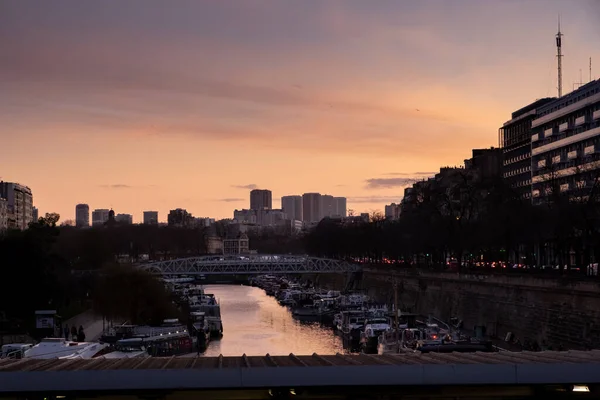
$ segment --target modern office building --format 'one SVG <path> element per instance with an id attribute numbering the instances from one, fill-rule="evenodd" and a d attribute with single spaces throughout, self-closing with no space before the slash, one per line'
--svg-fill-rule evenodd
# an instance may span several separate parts
<path id="1" fill-rule="evenodd" d="M 75 209 L 76 215 L 75 214 L 76 227 L 80 228 L 89 227 L 90 223 L 90 218 L 89 205 L 87 204 L 77 204 Z"/>
<path id="2" fill-rule="evenodd" d="M 29 225 L 33 220 L 33 201 L 32 192 L 30 188 L 21 184 L 1 181 L 0 184 L 0 198 L 6 199 L 7 203 L 7 224 L 9 228 L 21 229 L 22 230 L 27 229 Z"/>
<path id="3" fill-rule="evenodd" d="M 143 223 L 147 225 L 157 225 L 158 223 L 158 211 L 144 211 L 143 214 Z"/>
<path id="4" fill-rule="evenodd" d="M 115 221 L 121 224 L 131 225 L 133 222 L 133 218 L 131 214 L 127 214 L 122 213 L 115 215 Z"/>
<path id="5" fill-rule="evenodd" d="M 502 149 L 502 174 L 507 183 L 522 197 L 528 199 L 531 197 L 531 150 L 532 122 L 536 119 L 539 108 L 555 100 L 555 98 L 545 98 L 536 101 L 512 113 L 511 119 L 503 124 L 499 131 L 499 144 Z"/>
<path id="6" fill-rule="evenodd" d="M 305 193 L 302 195 L 303 213 L 303 221 L 307 223 L 317 223 L 321 220 L 322 216 L 322 212 L 321 208 L 322 204 L 321 198 L 321 194 L 317 193 Z"/>
<path id="7" fill-rule="evenodd" d="M 343 217 L 347 217 L 347 199 L 344 197 L 334 197 L 335 207 L 336 213 L 335 215 Z"/>
<path id="8" fill-rule="evenodd" d="M 303 219 L 302 196 L 296 195 L 292 195 L 288 196 L 283 196 L 281 200 L 281 207 L 283 211 L 287 214 L 287 218 L 291 220 L 302 221 Z"/>
<path id="9" fill-rule="evenodd" d="M 250 209 L 256 210 L 271 209 L 272 207 L 272 193 L 270 190 L 256 189 L 250 192 Z"/>
<path id="10" fill-rule="evenodd" d="M 102 226 L 108 222 L 110 210 L 108 209 L 96 209 L 92 211 L 92 226 Z"/>
<path id="11" fill-rule="evenodd" d="M 535 205 L 551 201 L 558 195 L 584 199 L 589 195 L 595 180 L 600 175 L 600 80 L 595 80 L 568 94 L 538 108 L 536 118 L 532 123 L 533 134 L 531 140 L 532 201 Z"/>

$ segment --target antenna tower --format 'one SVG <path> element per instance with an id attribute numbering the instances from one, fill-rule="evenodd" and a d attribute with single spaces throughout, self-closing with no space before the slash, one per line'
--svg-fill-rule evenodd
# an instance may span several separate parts
<path id="1" fill-rule="evenodd" d="M 558 21 L 558 32 L 556 35 L 557 56 L 558 64 L 558 97 L 562 97 L 562 56 L 563 58 L 562 51 L 562 37 L 563 35 L 560 30 L 560 15 Z"/>

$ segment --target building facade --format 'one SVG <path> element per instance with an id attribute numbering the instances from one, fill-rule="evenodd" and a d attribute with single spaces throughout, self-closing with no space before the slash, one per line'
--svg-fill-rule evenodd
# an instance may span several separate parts
<path id="1" fill-rule="evenodd" d="M 281 208 L 287 215 L 290 220 L 302 221 L 303 217 L 302 196 L 296 195 L 289 196 L 283 196 L 281 200 Z"/>
<path id="2" fill-rule="evenodd" d="M 38 222 L 39 218 L 39 211 L 36 207 L 32 207 L 32 222 Z"/>
<path id="3" fill-rule="evenodd" d="M 124 224 L 129 225 L 133 224 L 133 217 L 131 214 L 127 214 L 121 213 L 115 216 L 115 221 L 121 224 Z"/>
<path id="4" fill-rule="evenodd" d="M 251 209 L 247 209 L 237 210 L 238 209 L 234 210 L 234 218 L 233 218 L 236 223 L 243 224 L 257 224 L 257 214 L 256 210 Z"/>
<path id="5" fill-rule="evenodd" d="M 147 225 L 158 225 L 158 211 L 144 211 L 143 214 L 143 223 Z"/>
<path id="6" fill-rule="evenodd" d="M 249 239 L 247 235 L 242 233 L 238 237 L 229 239 L 223 239 L 223 255 L 242 255 L 250 253 L 249 246 Z"/>
<path id="7" fill-rule="evenodd" d="M 321 194 L 317 193 L 305 193 L 302 195 L 303 213 L 303 221 L 307 223 L 317 223 L 321 220 L 322 212 L 321 207 L 322 203 L 321 198 Z"/>
<path id="8" fill-rule="evenodd" d="M 90 218 L 89 205 L 85 204 L 77 204 L 76 207 L 75 211 L 75 215 L 76 227 L 80 228 L 89 227 L 90 223 Z"/>
<path id="9" fill-rule="evenodd" d="M 535 205 L 550 201 L 557 195 L 565 195 L 571 198 L 585 198 L 589 195 L 595 180 L 600 175 L 600 80 L 595 80 L 566 95 L 559 98 L 539 108 L 536 119 L 532 122 L 532 134 L 531 142 L 532 200 Z"/>
<path id="10" fill-rule="evenodd" d="M 108 209 L 96 209 L 92 211 L 92 226 L 102 226 L 108 222 L 110 210 Z"/>
<path id="11" fill-rule="evenodd" d="M 193 222 L 193 216 L 184 209 L 179 208 L 174 210 L 170 210 L 168 217 L 168 225 L 178 227 L 189 227 Z"/>
<path id="12" fill-rule="evenodd" d="M 392 203 L 390 205 L 386 205 L 385 208 L 385 218 L 389 220 L 396 220 L 399 218 L 401 209 L 400 204 Z"/>
<path id="13" fill-rule="evenodd" d="M 8 204 L 7 200 L 1 197 L 0 198 L 0 232 L 5 231 L 8 227 Z"/>
<path id="14" fill-rule="evenodd" d="M 334 200 L 334 196 L 325 194 L 321 196 L 321 210 L 320 219 L 337 215 L 337 204 Z"/>
<path id="15" fill-rule="evenodd" d="M 269 190 L 259 189 L 255 189 L 250 192 L 250 209 L 257 210 L 272 209 L 272 192 Z"/>
<path id="16" fill-rule="evenodd" d="M 347 215 L 347 199 L 344 197 L 334 197 L 336 216 L 346 217 Z"/>
<path id="17" fill-rule="evenodd" d="M 27 229 L 30 223 L 33 222 L 33 201 L 32 192 L 29 187 L 17 183 L 5 182 L 0 182 L 0 197 L 6 199 L 7 203 L 7 223 L 10 228 L 20 229 L 22 230 Z"/>
<path id="18" fill-rule="evenodd" d="M 555 98 L 545 98 L 536 101 L 512 113 L 511 119 L 503 124 L 499 131 L 499 139 L 502 150 L 502 176 L 511 188 L 523 198 L 528 199 L 531 197 L 531 139 L 533 135 L 532 128 L 532 122 L 536 119 L 539 108 L 555 100 Z"/>

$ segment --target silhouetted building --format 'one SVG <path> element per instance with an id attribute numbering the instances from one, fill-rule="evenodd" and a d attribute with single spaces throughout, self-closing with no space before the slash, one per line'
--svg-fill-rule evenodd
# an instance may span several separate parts
<path id="1" fill-rule="evenodd" d="M 302 196 L 296 195 L 289 196 L 283 196 L 281 200 L 281 206 L 282 210 L 286 213 L 288 218 L 292 220 L 302 221 L 303 219 Z"/>
<path id="2" fill-rule="evenodd" d="M 532 123 L 533 134 L 531 141 L 532 200 L 534 204 L 540 204 L 559 194 L 574 198 L 586 199 L 590 194 L 596 179 L 600 174 L 600 80 L 595 80 L 568 94 L 538 108 L 536 118 Z"/>
<path id="3" fill-rule="evenodd" d="M 499 140 L 503 155 L 503 177 L 512 188 L 524 198 L 529 199 L 531 196 L 531 152 L 532 122 L 536 119 L 539 108 L 556 99 L 554 98 L 545 98 L 536 101 L 512 113 L 511 119 L 503 124 L 499 131 Z"/>
<path id="4" fill-rule="evenodd" d="M 178 208 L 169 212 L 168 219 L 168 225 L 178 227 L 189 227 L 193 222 L 193 216 L 184 209 Z"/>
<path id="5" fill-rule="evenodd" d="M 238 209 L 234 210 L 234 220 L 236 223 L 245 224 L 257 224 L 257 211 L 252 209 L 247 209 L 237 210 Z"/>
<path id="6" fill-rule="evenodd" d="M 324 194 L 325 195 L 321 195 L 321 210 L 320 219 L 337 215 L 336 204 L 334 201 L 334 197 L 330 195 Z"/>
<path id="7" fill-rule="evenodd" d="M 85 227 L 89 227 L 90 223 L 89 219 L 90 217 L 89 206 L 86 204 L 77 204 L 76 207 L 76 219 L 75 217 L 76 223 L 76 227 L 82 228 Z"/>
<path id="8" fill-rule="evenodd" d="M 478 182 L 493 180 L 502 176 L 503 159 L 502 156 L 502 149 L 493 147 L 488 149 L 472 149 L 472 158 L 465 161 L 465 168 L 470 175 Z"/>
<path id="9" fill-rule="evenodd" d="M 344 197 L 334 197 L 335 211 L 335 215 L 343 217 L 347 217 L 347 199 Z"/>
<path id="10" fill-rule="evenodd" d="M 144 211 L 143 214 L 143 223 L 147 225 L 157 225 L 158 223 L 158 212 L 156 211 Z"/>
<path id="11" fill-rule="evenodd" d="M 385 218 L 389 220 L 396 220 L 399 218 L 401 209 L 400 204 L 393 203 L 385 206 Z"/>
<path id="12" fill-rule="evenodd" d="M 32 222 L 37 222 L 39 219 L 39 212 L 37 208 L 36 207 L 32 207 Z"/>
<path id="13" fill-rule="evenodd" d="M 0 181 L 0 198 L 6 199 L 7 203 L 7 223 L 9 228 L 19 229 L 23 230 L 28 228 L 29 224 L 33 221 L 33 201 L 32 192 L 29 187 L 16 183 L 6 182 Z"/>
<path id="14" fill-rule="evenodd" d="M 250 209 L 255 210 L 272 209 L 272 193 L 270 190 L 256 189 L 250 192 Z"/>
<path id="15" fill-rule="evenodd" d="M 92 212 L 92 226 L 101 226 L 107 223 L 109 219 L 109 216 L 110 210 L 106 209 L 97 209 L 93 211 Z"/>
<path id="16" fill-rule="evenodd" d="M 318 223 L 321 219 L 322 214 L 321 207 L 322 203 L 321 198 L 321 194 L 317 193 L 306 193 L 302 195 L 303 211 L 303 221 L 307 223 Z"/>
<path id="17" fill-rule="evenodd" d="M 133 218 L 131 214 L 126 214 L 120 213 L 122 214 L 117 214 L 115 217 L 115 221 L 121 224 L 131 225 L 133 222 Z"/>

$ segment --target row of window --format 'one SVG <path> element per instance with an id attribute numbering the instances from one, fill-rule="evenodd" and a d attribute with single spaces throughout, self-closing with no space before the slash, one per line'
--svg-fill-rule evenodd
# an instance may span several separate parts
<path id="1" fill-rule="evenodd" d="M 532 135 L 532 148 L 537 148 L 562 139 L 573 136 L 578 134 L 595 128 L 600 127 L 600 119 L 598 119 L 588 122 L 590 123 L 581 124 L 577 126 L 573 125 L 567 125 L 562 131 L 559 127 L 558 132 L 555 132 L 550 128 L 544 131 L 543 135 L 539 133 Z"/>
<path id="2" fill-rule="evenodd" d="M 538 114 L 538 118 L 544 116 L 559 110 L 570 105 L 578 102 L 595 94 L 600 93 L 600 86 L 595 86 L 584 92 L 578 93 L 574 92 L 563 97 L 563 101 L 557 102 L 550 108 L 544 109 Z"/>

